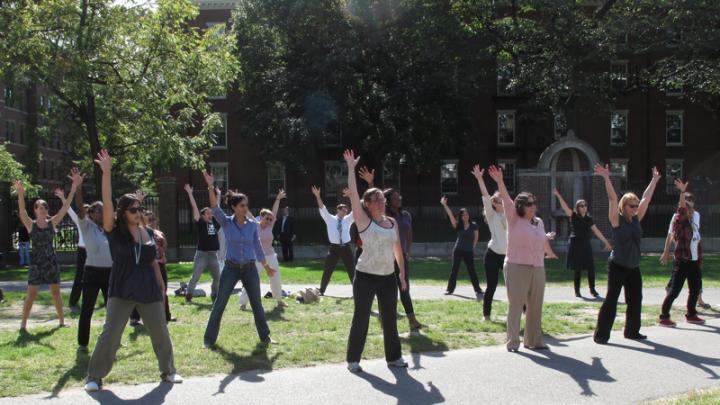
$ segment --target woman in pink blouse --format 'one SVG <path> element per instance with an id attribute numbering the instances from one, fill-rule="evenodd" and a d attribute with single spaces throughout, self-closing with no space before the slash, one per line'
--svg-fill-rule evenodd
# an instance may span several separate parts
<path id="1" fill-rule="evenodd" d="M 533 194 L 526 192 L 520 192 L 513 202 L 504 183 L 502 169 L 491 165 L 488 171 L 489 175 L 498 185 L 508 225 L 507 236 L 507 253 L 503 270 L 508 295 L 507 340 L 507 351 L 516 352 L 520 344 L 519 334 L 523 305 L 526 306 L 526 319 L 523 343 L 526 348 L 536 350 L 547 349 L 542 337 L 541 319 L 545 285 L 544 258 L 558 259 L 547 241 L 552 234 L 546 234 L 543 222 L 536 214 L 536 200 Z"/>

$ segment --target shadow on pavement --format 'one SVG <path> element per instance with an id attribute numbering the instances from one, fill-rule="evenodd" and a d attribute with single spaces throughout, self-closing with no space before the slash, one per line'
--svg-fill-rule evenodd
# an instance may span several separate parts
<path id="1" fill-rule="evenodd" d="M 128 404 L 135 405 L 158 404 L 165 403 L 165 399 L 167 395 L 173 388 L 174 384 L 168 383 L 159 383 L 154 389 L 141 397 L 136 399 L 124 399 L 120 398 L 110 390 L 105 389 L 87 394 L 99 403 L 104 405 L 109 404 Z"/>
<path id="2" fill-rule="evenodd" d="M 417 370 L 425 368 L 421 364 L 421 357 L 443 357 L 445 356 L 444 352 L 450 350 L 445 342 L 433 340 L 424 334 L 421 333 L 416 335 L 402 336 L 400 340 L 410 345 L 412 362 L 413 364 L 412 369 Z"/>
<path id="3" fill-rule="evenodd" d="M 591 365 L 576 359 L 558 354 L 549 350 L 535 351 L 531 354 L 519 350 L 517 354 L 526 358 L 534 362 L 540 366 L 555 370 L 565 374 L 574 380 L 582 390 L 580 395 L 587 396 L 596 396 L 590 386 L 590 381 L 607 382 L 617 381 L 610 376 L 609 372 L 602 363 L 602 359 L 598 357 L 593 357 Z"/>
<path id="4" fill-rule="evenodd" d="M 427 390 L 424 384 L 413 378 L 406 369 L 393 368 L 391 370 L 396 380 L 394 384 L 384 380 L 374 375 L 363 372 L 355 374 L 360 378 L 369 382 L 373 388 L 389 396 L 397 398 L 397 405 L 406 405 L 429 404 L 441 403 L 445 401 L 444 397 L 436 386 L 430 381 L 427 382 Z"/>
<path id="5" fill-rule="evenodd" d="M 557 347 L 568 347 L 567 342 L 572 342 L 591 338 L 593 335 L 586 335 L 576 336 L 565 338 L 557 338 L 551 335 L 545 335 L 544 339 L 546 344 Z"/>
<path id="6" fill-rule="evenodd" d="M 241 356 L 235 353 L 229 352 L 219 346 L 215 346 L 214 351 L 222 355 L 225 361 L 233 364 L 233 368 L 227 376 L 222 379 L 218 387 L 218 391 L 212 395 L 224 394 L 227 386 L 236 378 L 250 382 L 262 382 L 266 379 L 261 375 L 272 371 L 274 363 L 280 355 L 280 353 L 275 354 L 273 357 L 269 357 L 267 351 L 268 347 L 259 342 L 249 356 Z"/>
<path id="7" fill-rule="evenodd" d="M 650 340 L 638 341 L 638 342 L 649 347 L 641 348 L 614 343 L 607 344 L 610 346 L 627 349 L 664 357 L 671 358 L 697 368 L 708 374 L 710 379 L 720 379 L 720 375 L 709 367 L 720 367 L 720 358 L 707 357 L 698 355 L 673 347 L 665 345 Z"/>

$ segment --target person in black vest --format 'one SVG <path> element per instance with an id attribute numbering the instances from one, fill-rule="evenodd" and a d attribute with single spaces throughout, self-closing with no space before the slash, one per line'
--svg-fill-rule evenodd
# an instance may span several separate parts
<path id="1" fill-rule="evenodd" d="M 214 218 L 208 206 L 199 211 L 193 195 L 193 189 L 189 184 L 185 184 L 184 189 L 188 195 L 192 210 L 193 218 L 198 229 L 198 240 L 196 252 L 194 258 L 193 273 L 187 287 L 186 302 L 191 302 L 195 287 L 203 272 L 207 268 L 210 272 L 212 277 L 211 292 L 211 296 L 214 301 L 217 295 L 220 276 L 220 271 L 217 253 L 219 249 L 219 244 L 218 233 L 220 226 Z"/>
<path id="2" fill-rule="evenodd" d="M 275 224 L 275 228 L 273 231 L 276 239 L 280 241 L 282 252 L 284 262 L 288 262 L 293 261 L 294 258 L 293 243 L 296 237 L 294 223 L 294 218 L 290 214 L 290 207 L 284 207 L 282 217 L 277 220 Z"/>

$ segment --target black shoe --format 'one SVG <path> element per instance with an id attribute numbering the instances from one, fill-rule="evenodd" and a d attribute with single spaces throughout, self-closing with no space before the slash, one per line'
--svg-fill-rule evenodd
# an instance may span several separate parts
<path id="1" fill-rule="evenodd" d="M 600 294 L 595 290 L 591 290 L 591 295 L 596 298 L 600 298 Z"/>
<path id="2" fill-rule="evenodd" d="M 647 336 L 639 333 L 634 335 L 629 336 L 625 336 L 626 339 L 635 340 L 646 340 L 647 338 Z"/>
<path id="3" fill-rule="evenodd" d="M 580 292 L 576 290 L 575 293 L 575 297 L 581 298 L 582 296 Z"/>
<path id="4" fill-rule="evenodd" d="M 448 291 L 445 291 L 444 295 L 451 295 L 455 292 L 451 291 L 447 290 Z"/>

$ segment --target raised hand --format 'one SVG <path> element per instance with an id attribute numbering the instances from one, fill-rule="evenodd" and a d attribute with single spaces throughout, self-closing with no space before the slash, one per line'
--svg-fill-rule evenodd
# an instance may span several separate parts
<path id="1" fill-rule="evenodd" d="M 548 232 L 550 233 L 546 233 L 546 238 L 549 240 L 554 240 L 556 236 L 556 232 Z"/>
<path id="2" fill-rule="evenodd" d="M 186 193 L 191 194 L 193 193 L 193 189 L 189 184 L 185 184 L 184 187 L 184 191 L 186 191 Z"/>
<path id="3" fill-rule="evenodd" d="M 97 159 L 94 160 L 95 163 L 99 165 L 103 173 L 109 173 L 112 169 L 112 160 L 107 150 L 103 148 L 97 155 Z"/>
<path id="4" fill-rule="evenodd" d="M 277 200 L 281 200 L 287 197 L 287 195 L 284 189 L 279 189 L 277 193 L 277 197 L 276 198 Z"/>
<path id="5" fill-rule="evenodd" d="M 375 169 L 370 170 L 365 166 L 363 166 L 358 170 L 359 177 L 369 184 L 374 184 Z"/>
<path id="6" fill-rule="evenodd" d="M 447 206 L 447 202 L 448 200 L 446 196 L 443 196 L 440 201 L 440 204 L 443 206 Z"/>
<path id="7" fill-rule="evenodd" d="M 24 195 L 25 191 L 22 181 L 18 180 L 17 179 L 14 183 L 14 187 L 17 194 L 17 195 L 22 196 Z"/>
<path id="8" fill-rule="evenodd" d="M 221 194 L 221 190 L 220 188 L 216 186 L 214 192 L 215 190 L 215 194 L 218 196 L 222 195 Z"/>
<path id="9" fill-rule="evenodd" d="M 658 167 L 653 167 L 651 170 L 652 175 L 652 179 L 657 181 L 658 180 L 662 177 L 660 173 L 657 168 Z"/>
<path id="10" fill-rule="evenodd" d="M 311 190 L 313 194 L 316 198 L 320 198 L 321 188 L 313 185 L 311 188 Z"/>
<path id="11" fill-rule="evenodd" d="M 146 198 L 146 193 L 140 189 L 138 189 L 137 191 L 136 189 L 135 195 L 136 197 L 141 203 L 144 202 L 145 196 Z"/>
<path id="12" fill-rule="evenodd" d="M 561 197 L 561 195 L 557 189 L 556 187 L 554 190 L 553 188 L 553 194 L 557 197 Z"/>
<path id="13" fill-rule="evenodd" d="M 214 176 L 206 171 L 208 170 L 203 170 L 202 173 L 205 181 L 208 186 L 213 186 L 214 182 Z"/>
<path id="14" fill-rule="evenodd" d="M 686 190 L 689 183 L 690 182 L 687 182 L 683 183 L 682 180 L 678 179 L 675 179 L 674 182 L 675 187 L 682 193 L 684 193 Z"/>
<path id="15" fill-rule="evenodd" d="M 83 183 L 85 177 L 76 166 L 71 169 L 70 175 L 68 175 L 68 178 L 71 179 L 72 183 L 72 187 L 76 189 Z"/>
<path id="16" fill-rule="evenodd" d="M 481 181 L 483 177 L 485 170 L 480 168 L 479 164 L 478 164 L 474 166 L 471 172 L 475 178 L 479 181 Z"/>
<path id="17" fill-rule="evenodd" d="M 607 165 L 604 166 L 599 164 L 596 164 L 594 168 L 594 174 L 604 178 L 609 178 L 610 174 L 609 166 Z"/>
<path id="18" fill-rule="evenodd" d="M 360 155 L 356 158 L 354 153 L 352 150 L 348 149 L 344 151 L 343 156 L 345 160 L 349 170 L 354 170 L 357 164 L 360 159 Z"/>
<path id="19" fill-rule="evenodd" d="M 488 173 L 491 178 L 497 183 L 503 181 L 503 172 L 502 168 L 493 165 L 488 168 Z"/>
<path id="20" fill-rule="evenodd" d="M 60 188 L 56 188 L 55 190 L 54 188 L 53 195 L 55 196 L 59 199 L 64 203 L 66 199 L 64 190 Z"/>
<path id="21" fill-rule="evenodd" d="M 350 192 L 349 188 L 345 187 L 344 189 L 343 187 L 342 193 L 343 197 L 348 198 L 350 197 Z"/>

